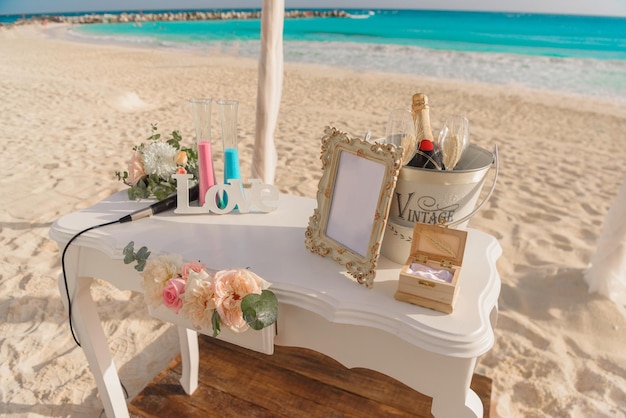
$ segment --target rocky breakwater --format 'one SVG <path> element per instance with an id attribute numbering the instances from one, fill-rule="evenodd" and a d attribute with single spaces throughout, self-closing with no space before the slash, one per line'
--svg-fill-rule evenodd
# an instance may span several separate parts
<path id="1" fill-rule="evenodd" d="M 112 23 L 125 23 L 132 22 L 137 23 L 159 21 L 189 21 L 212 20 L 249 19 L 261 19 L 261 11 L 234 11 L 192 11 L 170 12 L 138 13 L 125 12 L 118 14 L 103 13 L 101 14 L 89 14 L 73 16 L 59 15 L 38 15 L 20 19 L 9 25 L 41 24 L 54 23 L 77 24 Z M 321 17 L 348 17 L 347 12 L 338 10 L 328 11 L 290 10 L 285 10 L 285 19 Z"/>

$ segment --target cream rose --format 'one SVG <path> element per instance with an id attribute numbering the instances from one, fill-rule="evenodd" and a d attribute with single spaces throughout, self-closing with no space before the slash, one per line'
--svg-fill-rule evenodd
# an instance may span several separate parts
<path id="1" fill-rule="evenodd" d="M 225 270 L 217 272 L 214 277 L 215 306 L 221 321 L 222 325 L 228 327 L 235 332 L 242 332 L 247 330 L 248 326 L 243 317 L 241 306 L 242 299 L 247 295 L 252 293 L 261 294 L 262 290 L 269 287 L 269 283 L 262 279 L 254 273 L 245 269 L 238 269 L 234 270 Z"/>
<path id="2" fill-rule="evenodd" d="M 212 328 L 211 320 L 215 307 L 214 289 L 212 278 L 205 270 L 196 271 L 192 269 L 189 269 L 185 292 L 183 296 L 183 303 L 182 312 L 191 322 L 194 327 L 201 330 L 207 330 Z"/>
<path id="3" fill-rule="evenodd" d="M 174 254 L 169 254 L 160 256 L 152 260 L 148 260 L 142 274 L 142 286 L 144 290 L 144 297 L 146 301 L 151 307 L 156 308 L 162 303 L 162 296 L 163 290 L 170 279 L 178 277 L 180 269 L 183 263 L 181 256 Z"/>
<path id="4" fill-rule="evenodd" d="M 174 159 L 175 163 L 180 166 L 184 166 L 186 165 L 188 161 L 188 157 L 186 151 L 179 151 L 176 155 Z"/>

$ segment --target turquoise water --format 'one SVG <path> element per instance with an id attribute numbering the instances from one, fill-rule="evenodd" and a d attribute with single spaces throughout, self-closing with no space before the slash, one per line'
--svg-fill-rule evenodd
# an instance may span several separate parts
<path id="1" fill-rule="evenodd" d="M 319 64 L 356 69 L 360 71 L 377 71 L 512 85 L 626 101 L 626 18 L 497 13 L 423 11 L 353 11 L 353 19 L 334 18 L 287 19 L 284 26 L 284 52 L 286 61 Z M 85 25 L 72 30 L 73 36 L 170 48 L 196 49 L 254 58 L 259 56 L 260 21 L 256 20 L 230 20 L 194 22 L 150 22 L 139 25 L 133 24 Z"/>

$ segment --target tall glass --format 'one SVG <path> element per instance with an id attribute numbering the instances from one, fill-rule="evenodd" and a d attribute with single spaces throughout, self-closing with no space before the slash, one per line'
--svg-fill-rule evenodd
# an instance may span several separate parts
<path id="1" fill-rule="evenodd" d="M 442 154 L 442 161 L 446 170 L 453 170 L 460 159 L 469 142 L 469 122 L 467 118 L 461 115 L 450 115 L 445 121 L 441 132 L 438 139 L 438 144 Z"/>
<path id="2" fill-rule="evenodd" d="M 410 111 L 406 109 L 395 109 L 390 112 L 387 124 L 385 142 L 391 144 L 403 147 L 403 153 L 402 164 L 403 166 L 409 163 L 415 154 L 418 142 L 416 135 L 416 129 L 414 120 Z"/>
<path id="3" fill-rule="evenodd" d="M 205 202 L 205 196 L 208 189 L 216 184 L 214 169 L 212 158 L 211 133 L 211 110 L 212 98 L 194 98 L 189 100 L 195 129 L 198 154 L 198 162 L 199 184 L 200 191 L 199 196 L 199 203 L 202 207 Z"/>
<path id="4" fill-rule="evenodd" d="M 221 99 L 217 101 L 218 111 L 220 117 L 221 127 L 222 141 L 224 149 L 224 182 L 230 184 L 229 180 L 237 180 L 241 178 L 238 151 L 237 124 L 238 100 Z M 220 203 L 220 207 L 226 207 L 228 200 L 227 195 L 224 195 Z"/>

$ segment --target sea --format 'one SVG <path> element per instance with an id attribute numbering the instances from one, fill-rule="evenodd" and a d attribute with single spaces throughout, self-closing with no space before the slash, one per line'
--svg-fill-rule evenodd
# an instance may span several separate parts
<path id="1" fill-rule="evenodd" d="M 517 86 L 626 102 L 626 17 L 611 17 L 540 14 L 411 10 L 347 10 L 350 18 L 322 18 L 288 19 L 284 22 L 284 58 L 286 62 L 307 63 L 346 68 L 364 72 L 372 71 Z M 153 47 L 219 51 L 225 54 L 251 58 L 258 58 L 260 46 L 260 20 L 237 20 L 133 23 L 84 25 L 71 28 L 70 36 L 83 39 L 111 42 L 119 42 Z"/>

